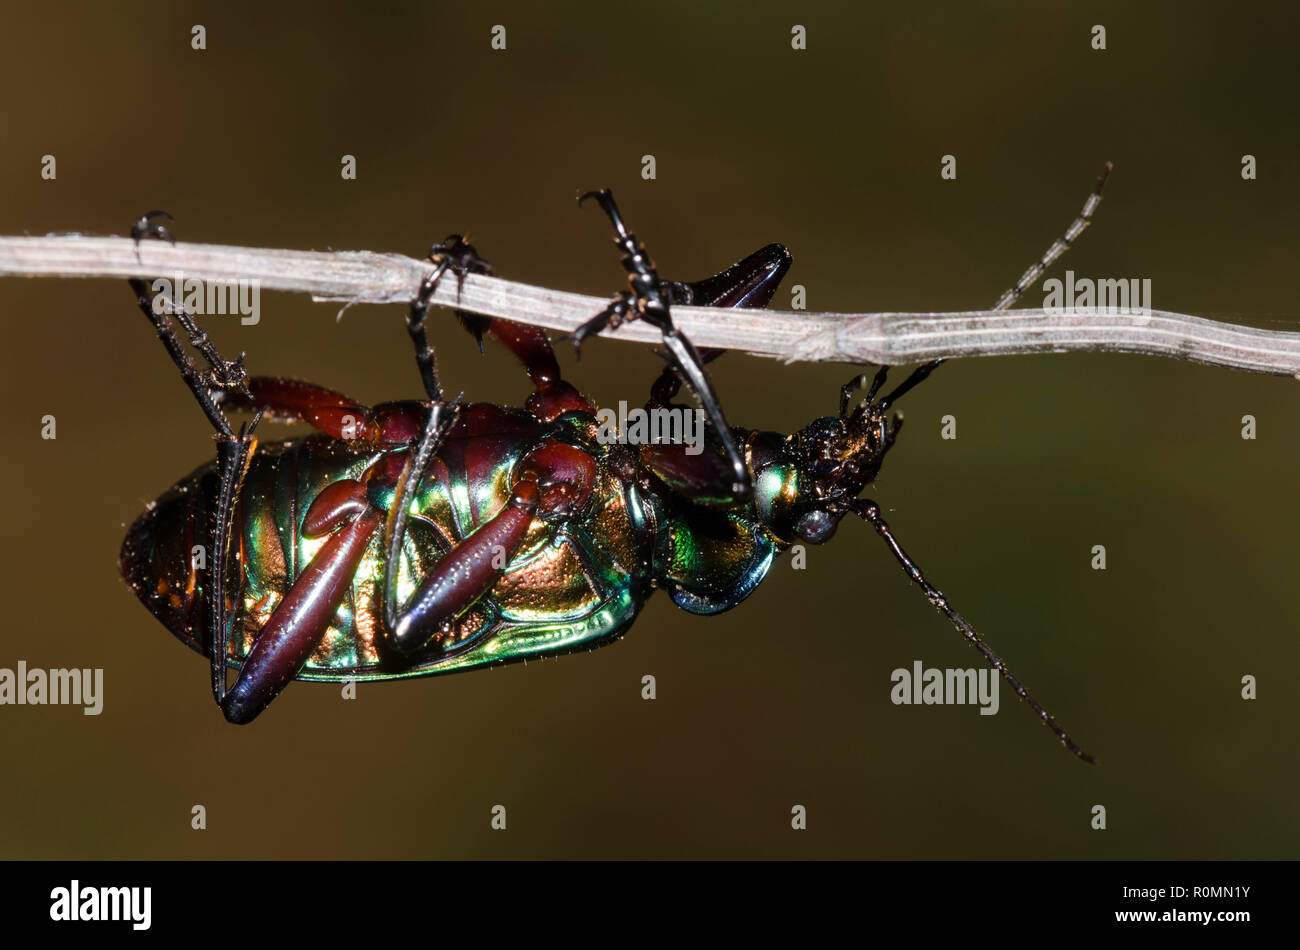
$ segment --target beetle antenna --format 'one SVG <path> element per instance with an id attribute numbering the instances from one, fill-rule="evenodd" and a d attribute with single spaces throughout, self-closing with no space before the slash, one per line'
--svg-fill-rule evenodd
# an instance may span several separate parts
<path id="1" fill-rule="evenodd" d="M 1106 162 L 1093 192 L 1086 201 L 1080 213 L 1069 226 L 1063 235 L 1054 242 L 1039 260 L 1026 271 L 1017 282 L 1000 297 L 992 309 L 997 310 L 1008 309 L 1027 290 L 1035 283 L 1046 269 L 1068 250 L 1090 224 L 1092 217 L 1102 198 L 1102 192 L 1113 166 L 1112 162 Z"/>
<path id="2" fill-rule="evenodd" d="M 980 637 L 972 625 L 949 605 L 945 596 L 926 579 L 920 568 L 898 543 L 875 502 L 867 499 L 855 499 L 851 504 L 851 509 L 871 525 L 884 540 L 909 577 L 923 592 L 935 608 L 945 615 L 953 625 L 984 657 L 991 666 L 1029 706 L 1071 753 L 1084 762 L 1095 764 L 1094 758 L 1079 747 L 1043 706 L 1039 704 L 1009 670 L 1004 662 Z"/>
<path id="3" fill-rule="evenodd" d="M 1080 213 L 1034 265 L 1028 268 L 1015 284 L 1003 293 L 991 309 L 995 311 L 1009 309 L 1021 295 L 1036 283 L 1046 269 L 1068 250 L 1090 224 L 1092 217 L 1102 198 L 1102 192 L 1113 166 L 1112 162 L 1106 162 L 1093 192 L 1086 201 Z M 946 360 L 940 359 L 919 366 L 900 386 L 880 400 L 880 408 L 885 411 L 893 402 L 920 383 Z"/>

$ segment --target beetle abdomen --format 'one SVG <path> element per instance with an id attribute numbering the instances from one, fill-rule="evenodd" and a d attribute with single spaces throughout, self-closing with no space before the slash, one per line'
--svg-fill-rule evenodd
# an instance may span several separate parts
<path id="1" fill-rule="evenodd" d="M 593 647 L 609 641 L 629 626 L 650 591 L 637 529 L 630 518 L 622 484 L 602 466 L 589 512 L 563 529 L 537 522 L 496 587 L 411 658 L 391 649 L 382 633 L 382 529 L 371 539 L 343 602 L 323 640 L 299 674 L 299 679 L 335 681 L 351 677 L 381 679 L 422 676 Z M 300 530 L 307 509 L 321 490 L 341 478 L 360 478 L 375 456 L 354 451 L 344 442 L 315 435 L 300 441 L 259 444 L 240 495 L 231 550 L 229 599 L 237 609 L 228 663 L 239 667 L 268 618 L 326 538 L 305 538 Z M 212 529 L 218 484 L 214 465 L 205 466 L 175 485 L 130 527 L 119 558 L 121 573 L 147 608 L 185 644 L 207 653 Z M 448 439 L 415 498 L 398 576 L 399 602 L 409 596 L 432 565 L 506 502 L 512 468 L 534 442 L 526 432 L 511 440 L 493 436 L 490 450 L 475 436 Z"/>

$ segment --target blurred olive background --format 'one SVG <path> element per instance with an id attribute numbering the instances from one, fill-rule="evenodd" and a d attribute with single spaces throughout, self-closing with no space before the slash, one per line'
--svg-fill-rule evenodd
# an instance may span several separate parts
<path id="1" fill-rule="evenodd" d="M 106 703 L 98 719 L 66 707 L 0 707 L 0 855 L 7 857 L 393 857 L 1280 858 L 1297 856 L 1297 555 L 1298 383 L 1144 357 L 1074 354 L 951 363 L 903 402 L 909 424 L 873 489 L 907 548 L 1101 765 L 1078 764 L 1004 688 L 1001 712 L 890 704 L 890 671 L 899 666 L 976 667 L 979 658 L 912 588 L 869 529 L 849 522 L 797 572 L 785 558 L 745 605 L 719 618 L 694 617 L 655 597 L 623 642 L 592 653 L 439 679 L 363 686 L 352 703 L 333 686 L 293 685 L 253 727 L 229 727 L 211 702 L 205 663 L 174 640 L 119 582 L 115 558 L 125 527 L 173 481 L 213 455 L 208 428 L 121 281 L 1 280 L 5 598 L 0 667 L 104 667 Z M 123 233 L 143 210 L 169 209 L 180 239 L 252 246 L 421 252 L 451 231 L 466 231 L 504 277 L 603 296 L 625 287 L 604 217 L 573 202 L 578 190 L 609 185 L 666 276 L 698 279 L 773 239 L 789 245 L 796 263 L 776 304 L 802 283 L 811 310 L 949 310 L 989 306 L 1076 214 L 1106 159 L 1116 167 L 1094 226 L 1052 275 L 1151 278 L 1157 308 L 1297 331 L 1296 14 L 1288 5 L 872 5 L 700 4 L 316 4 L 278 11 L 255 3 L 9 6 L 0 33 L 0 233 Z M 400 309 L 315 304 L 303 296 L 264 294 L 260 325 L 216 317 L 207 324 L 228 355 L 246 350 L 252 371 L 308 378 L 370 402 L 421 395 Z M 787 432 L 832 409 L 850 365 L 791 366 L 734 353 L 713 366 L 733 421 Z M 446 384 L 470 399 L 520 403 L 527 379 L 498 349 L 482 357 L 449 317 L 435 331 Z M 573 380 L 603 401 L 641 400 L 661 363 L 646 347 L 597 340 L 579 365 L 559 346 Z M 492 805 L 508 806 L 508 832 L 489 830 Z M 940 180 L 940 156 L 957 156 L 958 180 Z M 1257 156 L 1259 180 L 1241 180 L 1241 155 Z M 1242 675 L 1258 676 L 1259 699 L 1240 699 Z M 808 808 L 808 831 L 790 830 L 792 805 Z M 808 50 L 791 50 L 792 24 L 807 26 Z M 57 416 L 57 441 L 40 440 L 43 414 Z M 357 156 L 359 179 L 341 180 L 342 155 Z M 1108 570 L 1089 569 L 1094 544 L 1108 548 Z M 642 675 L 657 676 L 658 700 L 641 700 Z M 190 49 L 191 25 L 207 27 L 207 50 Z M 1108 830 L 1090 829 L 1092 805 L 1107 807 Z M 957 417 L 958 439 L 941 441 L 939 419 Z M 1240 438 L 1242 415 L 1258 418 L 1258 440 Z M 208 830 L 190 830 L 193 805 L 207 807 Z M 507 27 L 507 50 L 489 48 L 493 24 Z M 39 177 L 45 153 L 57 156 L 57 181 Z M 656 156 L 658 180 L 640 180 L 644 154 Z M 1107 50 L 1090 48 L 1092 25 L 1107 27 Z"/>

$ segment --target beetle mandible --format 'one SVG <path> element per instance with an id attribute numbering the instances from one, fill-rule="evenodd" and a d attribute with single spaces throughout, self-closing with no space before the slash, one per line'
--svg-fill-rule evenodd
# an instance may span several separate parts
<path id="1" fill-rule="evenodd" d="M 767 575 L 775 557 L 797 542 L 824 544 L 849 513 L 862 518 L 881 536 L 910 578 L 1075 756 L 1092 761 L 1029 693 L 900 546 L 875 502 L 861 497 L 902 428 L 892 405 L 943 361 L 925 364 L 883 396 L 888 366 L 841 386 L 838 415 L 818 419 L 791 435 L 729 426 L 704 366 L 723 351 L 695 348 L 671 321 L 672 305 L 762 308 L 770 302 L 793 259 L 783 245 L 770 244 L 707 280 L 678 282 L 661 279 L 643 245 L 628 231 L 608 189 L 582 194 L 598 203 L 612 222 L 630 287 L 572 335 L 576 348 L 590 334 L 638 318 L 662 331 L 668 365 L 652 386 L 646 410 L 685 410 L 672 402 L 685 382 L 709 419 L 706 450 L 693 455 L 681 441 L 622 444 L 601 437 L 595 404 L 562 378 L 549 338 L 537 327 L 455 311 L 480 344 L 489 335 L 521 361 L 535 389 L 521 408 L 445 400 L 426 324 L 434 293 L 443 277 L 493 272 L 472 245 L 456 234 L 430 249 L 431 270 L 413 298 L 406 321 L 427 399 L 366 407 L 330 389 L 296 380 L 249 376 L 242 360 L 225 361 L 192 315 L 168 297 L 156 305 L 147 280 L 131 279 L 131 290 L 215 431 L 218 458 L 175 484 L 131 526 L 118 557 L 122 576 L 148 609 L 183 642 L 210 657 L 213 695 L 229 722 L 250 723 L 294 678 L 311 681 L 382 680 L 439 674 L 598 647 L 624 634 L 656 587 L 665 589 L 679 607 L 700 615 L 725 611 L 741 603 Z M 1008 308 L 1087 227 L 1101 195 L 1109 164 L 1079 216 L 994 307 Z M 303 439 L 259 444 L 253 432 L 261 420 L 308 423 L 317 433 Z M 131 229 L 134 239 L 173 239 L 165 212 L 150 212 Z M 235 430 L 225 411 L 251 411 L 252 419 Z M 227 666 L 239 670 L 233 687 L 227 683 Z M 186 343 L 207 362 L 201 370 Z"/>

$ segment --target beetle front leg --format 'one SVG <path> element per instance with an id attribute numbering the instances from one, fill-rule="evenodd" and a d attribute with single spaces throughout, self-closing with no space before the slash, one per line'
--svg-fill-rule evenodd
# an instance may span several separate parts
<path id="1" fill-rule="evenodd" d="M 742 309 L 762 309 L 769 305 L 792 262 L 790 252 L 780 243 L 772 243 L 754 252 L 718 274 L 695 282 L 667 282 L 673 304 Z M 648 408 L 668 406 L 680 389 L 681 378 L 674 366 L 668 365 L 652 385 Z M 708 363 L 722 355 L 726 350 L 714 348 L 699 348 L 701 362 Z"/>
<path id="2" fill-rule="evenodd" d="M 758 250 L 717 275 L 697 282 L 668 284 L 674 304 L 757 309 L 768 306 L 792 261 L 790 253 L 783 245 L 774 243 Z M 733 489 L 734 477 L 725 459 L 712 452 L 689 455 L 683 445 L 653 444 L 640 446 L 640 460 L 667 488 L 697 504 L 727 506 L 739 501 Z M 668 408 L 680 390 L 682 379 L 680 371 L 671 364 L 666 366 L 651 388 L 647 409 Z M 723 349 L 703 348 L 698 351 L 703 364 L 710 362 L 725 353 Z"/>
<path id="3" fill-rule="evenodd" d="M 732 470 L 731 494 L 738 499 L 748 497 L 752 492 L 750 474 L 704 366 L 705 361 L 689 340 L 673 323 L 670 311 L 672 297 L 682 286 L 661 280 L 645 248 L 626 227 L 610 192 L 604 189 L 582 194 L 579 204 L 593 197 L 605 212 L 615 229 L 615 243 L 623 252 L 621 262 L 628 275 L 630 290 L 623 292 L 603 311 L 578 329 L 573 336 L 578 347 L 586 336 L 609 325 L 616 326 L 625 319 L 642 319 L 659 329 L 671 363 L 681 378 L 690 388 L 709 417 Z"/>

